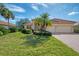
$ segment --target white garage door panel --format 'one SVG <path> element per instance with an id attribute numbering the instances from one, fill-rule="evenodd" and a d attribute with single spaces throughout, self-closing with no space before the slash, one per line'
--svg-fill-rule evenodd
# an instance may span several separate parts
<path id="1" fill-rule="evenodd" d="M 66 32 L 67 33 L 72 32 L 72 27 L 64 26 L 58 26 L 60 27 L 57 26 L 55 30 L 57 30 L 54 32 Z"/>
<path id="2" fill-rule="evenodd" d="M 47 32 L 48 31 L 52 33 L 55 33 L 55 27 L 54 26 L 50 28 L 47 28 Z"/>

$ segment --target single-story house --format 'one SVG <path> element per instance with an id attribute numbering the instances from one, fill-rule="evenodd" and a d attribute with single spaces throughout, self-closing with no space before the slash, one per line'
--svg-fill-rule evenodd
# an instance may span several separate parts
<path id="1" fill-rule="evenodd" d="M 8 28 L 8 22 L 0 21 L 0 25 L 6 27 L 4 28 Z M 9 26 L 12 27 L 16 27 L 16 25 L 11 23 L 9 23 Z"/>
<path id="2" fill-rule="evenodd" d="M 29 22 L 30 23 L 25 23 L 24 25 L 24 29 L 31 29 L 33 24 Z"/>
<path id="3" fill-rule="evenodd" d="M 52 26 L 47 28 L 47 31 L 49 31 L 53 33 L 73 33 L 74 31 L 74 24 L 77 22 L 73 21 L 66 20 L 60 19 L 55 18 L 53 19 L 52 20 Z"/>
<path id="4" fill-rule="evenodd" d="M 74 21 L 65 20 L 61 19 L 54 18 L 53 20 L 52 18 L 52 26 L 48 27 L 47 28 L 46 30 L 52 33 L 74 33 L 74 24 L 76 24 L 76 22 Z M 36 28 L 34 27 L 36 26 L 32 23 L 34 22 L 26 24 L 25 28 L 27 28 L 27 26 L 31 26 L 32 29 Z"/>

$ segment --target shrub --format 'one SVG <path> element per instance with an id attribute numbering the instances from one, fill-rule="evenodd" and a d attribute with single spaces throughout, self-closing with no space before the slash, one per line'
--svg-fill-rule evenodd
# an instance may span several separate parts
<path id="1" fill-rule="evenodd" d="M 10 31 L 9 30 L 2 26 L 0 26 L 0 31 L 2 31 L 4 35 L 9 33 Z"/>
<path id="2" fill-rule="evenodd" d="M 9 29 L 11 33 L 13 32 L 17 32 L 18 30 L 18 28 L 14 27 L 13 27 L 9 28 Z"/>
<path id="3" fill-rule="evenodd" d="M 2 26 L 0 26 L 0 31 L 4 30 L 5 28 Z"/>
<path id="4" fill-rule="evenodd" d="M 52 36 L 52 33 L 51 32 L 47 32 L 43 34 L 47 36 Z"/>
<path id="5" fill-rule="evenodd" d="M 52 36 L 52 33 L 47 31 L 38 31 L 40 32 L 35 32 L 32 34 L 39 35 L 48 36 Z"/>
<path id="6" fill-rule="evenodd" d="M 3 34 L 2 30 L 1 32 L 0 30 L 0 36 L 4 35 Z"/>
<path id="7" fill-rule="evenodd" d="M 79 25 L 74 27 L 74 31 L 75 33 L 79 33 Z"/>
<path id="8" fill-rule="evenodd" d="M 22 31 L 23 29 L 22 28 L 18 28 L 18 31 Z"/>
<path id="9" fill-rule="evenodd" d="M 79 30 L 75 29 L 74 31 L 75 33 L 79 33 Z"/>
<path id="10" fill-rule="evenodd" d="M 32 31 L 28 29 L 29 30 L 23 29 L 21 32 L 25 34 L 31 34 L 32 32 Z"/>
<path id="11" fill-rule="evenodd" d="M 4 35 L 10 33 L 10 30 L 6 29 L 2 30 L 2 31 Z"/>

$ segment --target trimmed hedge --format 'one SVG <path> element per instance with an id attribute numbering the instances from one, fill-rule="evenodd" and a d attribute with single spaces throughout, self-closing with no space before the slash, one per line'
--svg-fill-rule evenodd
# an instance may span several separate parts
<path id="1" fill-rule="evenodd" d="M 18 30 L 18 28 L 14 27 L 13 27 L 9 28 L 9 29 L 11 33 L 19 31 Z"/>
<path id="2" fill-rule="evenodd" d="M 48 36 L 52 36 L 52 33 L 47 31 L 38 31 L 40 32 L 35 32 L 32 34 L 39 35 Z"/>
<path id="3" fill-rule="evenodd" d="M 32 32 L 32 31 L 28 29 L 29 30 L 23 29 L 21 32 L 25 34 L 31 34 Z"/>

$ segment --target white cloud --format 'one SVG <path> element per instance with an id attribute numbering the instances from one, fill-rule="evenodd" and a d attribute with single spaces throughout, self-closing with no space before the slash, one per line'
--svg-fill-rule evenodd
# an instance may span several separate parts
<path id="1" fill-rule="evenodd" d="M 25 12 L 25 9 L 19 6 L 18 6 L 11 4 L 5 4 L 6 7 L 10 9 L 9 10 L 17 12 Z"/>
<path id="2" fill-rule="evenodd" d="M 22 19 L 27 17 L 21 16 L 15 16 L 15 18 Z"/>
<path id="3" fill-rule="evenodd" d="M 33 5 L 32 4 L 32 9 L 35 9 L 33 10 L 38 11 L 39 9 L 37 6 Z"/>
<path id="4" fill-rule="evenodd" d="M 56 18 L 53 16 L 49 16 L 50 19 Z"/>
<path id="5" fill-rule="evenodd" d="M 47 4 L 43 3 L 39 3 L 41 6 L 42 4 L 42 6 L 47 8 L 49 6 Z"/>
<path id="6" fill-rule="evenodd" d="M 47 8 L 49 6 L 47 4 L 43 3 L 33 3 L 32 5 L 32 9 L 36 10 L 37 12 L 39 10 L 39 6 L 41 6 Z"/>
<path id="7" fill-rule="evenodd" d="M 10 20 L 10 23 L 16 24 L 16 20 Z"/>
<path id="8" fill-rule="evenodd" d="M 79 12 L 73 12 L 75 11 L 69 13 L 67 14 L 71 16 L 72 15 L 79 14 Z"/>

